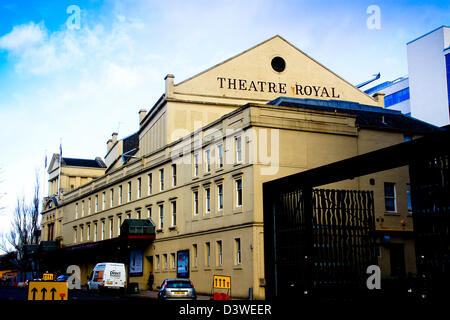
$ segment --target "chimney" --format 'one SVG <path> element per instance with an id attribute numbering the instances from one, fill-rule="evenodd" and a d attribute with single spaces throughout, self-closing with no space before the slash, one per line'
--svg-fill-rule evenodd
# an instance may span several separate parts
<path id="1" fill-rule="evenodd" d="M 113 145 L 113 143 L 112 139 L 109 139 L 107 142 L 107 153 L 110 151 Z"/>
<path id="2" fill-rule="evenodd" d="M 114 145 L 117 141 L 118 133 L 114 132 L 112 134 L 112 145 Z"/>
<path id="3" fill-rule="evenodd" d="M 142 122 L 146 115 L 147 111 L 145 109 L 141 109 L 139 112 L 139 122 L 141 126 Z"/>
<path id="4" fill-rule="evenodd" d="M 169 74 L 164 78 L 165 82 L 165 93 L 166 97 L 171 97 L 173 96 L 174 88 L 174 75 L 170 74 Z"/>
<path id="5" fill-rule="evenodd" d="M 384 101 L 385 93 L 379 92 L 373 94 L 373 98 L 377 101 L 379 106 L 384 108 Z"/>

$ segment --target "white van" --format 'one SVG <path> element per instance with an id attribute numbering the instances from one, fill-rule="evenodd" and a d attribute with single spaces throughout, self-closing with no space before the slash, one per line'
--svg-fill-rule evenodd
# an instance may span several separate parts
<path id="1" fill-rule="evenodd" d="M 126 274 L 125 265 L 122 263 L 117 263 L 105 262 L 103 263 L 98 263 L 93 270 L 89 278 L 88 283 L 88 290 L 114 289 L 118 289 L 125 290 L 126 286 Z"/>

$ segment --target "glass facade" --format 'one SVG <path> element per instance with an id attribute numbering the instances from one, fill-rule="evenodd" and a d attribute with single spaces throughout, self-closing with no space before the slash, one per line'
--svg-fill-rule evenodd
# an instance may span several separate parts
<path id="1" fill-rule="evenodd" d="M 411 99 L 410 98 L 409 87 L 408 87 L 392 94 L 385 96 L 384 101 L 385 106 L 386 108 L 393 105 L 397 104 L 403 101 Z"/>

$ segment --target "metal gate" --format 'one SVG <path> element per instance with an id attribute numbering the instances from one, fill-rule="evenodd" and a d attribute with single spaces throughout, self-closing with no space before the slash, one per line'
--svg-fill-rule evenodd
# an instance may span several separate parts
<path id="1" fill-rule="evenodd" d="M 411 161 L 410 167 L 411 187 L 417 264 L 421 290 L 425 290 L 424 294 L 436 297 L 448 297 L 448 288 L 450 284 L 450 170 L 449 162 L 450 152 L 448 144 L 437 144 L 431 154 L 425 154 L 418 156 Z"/>
<path id="2" fill-rule="evenodd" d="M 291 296 L 340 297 L 355 295 L 360 289 L 366 289 L 366 270 L 369 265 L 377 263 L 374 234 L 375 229 L 374 218 L 373 191 L 310 189 L 306 188 L 278 194 L 273 200 L 273 238 L 274 260 L 273 289 L 272 296 L 278 297 Z"/>

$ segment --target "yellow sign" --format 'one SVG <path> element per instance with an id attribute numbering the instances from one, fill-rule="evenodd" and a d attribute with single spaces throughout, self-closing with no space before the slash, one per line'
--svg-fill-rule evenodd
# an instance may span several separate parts
<path id="1" fill-rule="evenodd" d="M 231 287 L 231 277 L 229 276 L 217 276 L 215 275 L 213 279 L 213 284 L 214 288 L 225 289 L 230 289 Z"/>
<path id="2" fill-rule="evenodd" d="M 48 273 L 44 273 L 46 274 L 43 274 L 43 280 L 46 281 L 52 281 L 53 279 L 53 274 Z"/>
<path id="3" fill-rule="evenodd" d="M 68 300 L 68 286 L 67 282 L 45 281 L 30 281 L 28 287 L 28 300 L 48 300 L 53 301 L 64 300 Z"/>
<path id="4" fill-rule="evenodd" d="M 0 278 L 4 278 L 6 279 L 13 278 L 17 276 L 17 271 L 11 270 L 3 270 L 5 271 L 0 271 Z"/>

